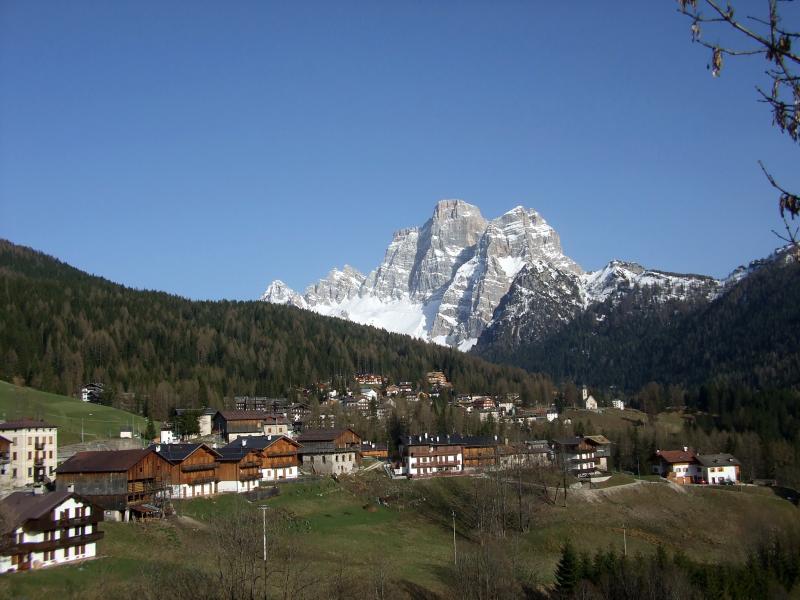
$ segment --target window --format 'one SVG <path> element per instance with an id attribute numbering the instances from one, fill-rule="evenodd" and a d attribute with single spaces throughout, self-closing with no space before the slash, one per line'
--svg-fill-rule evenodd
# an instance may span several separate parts
<path id="1" fill-rule="evenodd" d="M 53 444 L 53 436 L 49 436 L 48 438 L 48 442 L 49 444 Z"/>
<path id="2" fill-rule="evenodd" d="M 51 459 L 53 458 L 53 453 L 51 449 L 49 452 L 49 454 L 48 458 Z"/>
<path id="3" fill-rule="evenodd" d="M 17 452 L 13 452 L 12 455 L 12 460 L 16 461 L 17 459 Z"/>
<path id="4" fill-rule="evenodd" d="M 32 458 L 32 453 L 29 451 L 27 454 L 27 459 L 30 461 Z"/>
<path id="5" fill-rule="evenodd" d="M 32 469 L 30 466 L 28 469 L 28 477 L 32 477 Z"/>

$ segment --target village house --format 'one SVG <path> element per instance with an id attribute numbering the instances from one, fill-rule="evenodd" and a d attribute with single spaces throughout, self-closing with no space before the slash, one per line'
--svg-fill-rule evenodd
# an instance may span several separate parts
<path id="1" fill-rule="evenodd" d="M 2 540 L 0 544 L 0 573 L 29 570 L 89 559 L 97 556 L 97 542 L 105 535 L 97 528 L 103 517 L 102 509 L 70 491 L 45 492 L 39 487 L 29 492 L 14 492 L 0 501 L 0 517 Z"/>
<path id="2" fill-rule="evenodd" d="M 0 423 L 0 434 L 10 442 L 9 449 L 9 462 L 7 466 L 9 478 L 8 484 L 12 489 L 49 481 L 54 475 L 57 463 L 58 440 L 57 433 L 57 427 L 38 420 L 28 419 Z"/>
<path id="3" fill-rule="evenodd" d="M 205 444 L 160 444 L 149 447 L 170 465 L 168 481 L 173 497 L 182 498 L 213 495 L 218 492 L 217 485 L 219 480 L 217 471 L 220 454 L 215 450 Z"/>
<path id="4" fill-rule="evenodd" d="M 218 411 L 215 415 L 213 421 L 213 430 L 218 433 L 226 442 L 234 441 L 237 437 L 271 435 L 283 435 L 288 434 L 288 423 L 286 418 L 282 416 L 271 415 L 264 411 L 254 410 L 237 410 L 233 411 Z"/>
<path id="5" fill-rule="evenodd" d="M 95 451 L 78 452 L 57 468 L 56 491 L 74 491 L 102 508 L 105 512 L 105 519 L 118 521 L 144 517 L 162 512 L 164 503 L 168 499 L 171 468 L 169 463 L 151 449 L 135 449 L 131 450 Z"/>
<path id="6" fill-rule="evenodd" d="M 360 390 L 360 396 L 369 400 L 377 400 L 378 394 L 374 389 L 367 387 L 362 387 Z"/>
<path id="7" fill-rule="evenodd" d="M 695 452 L 687 447 L 680 450 L 657 450 L 655 455 L 651 458 L 651 469 L 652 473 L 657 474 L 668 479 L 671 482 L 683 485 L 684 484 L 699 483 L 702 477 L 699 467 Z"/>
<path id="8" fill-rule="evenodd" d="M 613 399 L 612 402 L 612 407 L 619 410 L 624 410 L 624 401 L 623 401 L 619 399 Z"/>
<path id="9" fill-rule="evenodd" d="M 358 384 L 368 386 L 379 386 L 383 385 L 384 381 L 383 376 L 377 374 L 367 373 L 360 373 L 355 375 L 355 379 Z"/>
<path id="10" fill-rule="evenodd" d="M 348 474 L 356 471 L 360 463 L 360 456 L 361 438 L 353 430 L 349 429 L 319 429 L 305 431 L 298 436 L 297 441 L 302 447 L 300 451 L 303 468 L 310 470 L 313 474 Z"/>
<path id="11" fill-rule="evenodd" d="M 515 404 L 512 400 L 508 399 L 504 399 L 497 402 L 497 408 L 503 416 L 513 416 L 515 412 Z"/>
<path id="12" fill-rule="evenodd" d="M 276 481 L 294 479 L 298 477 L 300 464 L 299 453 L 301 447 L 299 443 L 286 436 L 261 436 L 240 438 L 228 444 L 225 448 L 238 447 L 242 449 L 246 448 L 258 451 L 261 457 L 261 478 L 265 481 Z"/>
<path id="13" fill-rule="evenodd" d="M 256 449 L 242 445 L 236 446 L 234 441 L 234 445 L 216 449 L 219 464 L 217 470 L 217 491 L 241 493 L 248 492 L 258 487 L 262 477 L 262 454 Z M 247 438 L 239 439 L 246 442 Z"/>
<path id="14" fill-rule="evenodd" d="M 451 441 L 450 436 L 431 436 L 424 434 L 417 436 L 409 436 L 402 438 L 398 441 L 398 448 L 401 458 L 401 463 L 397 471 L 409 478 L 427 477 L 459 474 L 463 472 L 463 446 L 455 440 Z"/>
<path id="15" fill-rule="evenodd" d="M 578 477 L 587 477 L 599 472 L 595 452 L 596 446 L 582 437 L 574 437 L 554 440 L 554 450 L 560 466 L 564 470 Z"/>
<path id="16" fill-rule="evenodd" d="M 718 454 L 697 454 L 696 457 L 701 478 L 706 482 L 710 484 L 730 484 L 740 482 L 740 475 L 741 463 L 732 454 L 720 453 Z"/>
<path id="17" fill-rule="evenodd" d="M 492 437 L 478 436 L 463 437 L 459 436 L 451 436 L 451 439 L 461 445 L 463 449 L 463 470 L 472 470 L 496 466 L 499 461 L 497 436 Z"/>
<path id="18" fill-rule="evenodd" d="M 81 388 L 81 400 L 84 402 L 99 402 L 101 401 L 104 389 L 104 384 L 99 382 L 95 383 L 88 383 Z"/>
<path id="19" fill-rule="evenodd" d="M 385 395 L 389 397 L 393 396 L 397 396 L 400 392 L 400 388 L 398 386 L 394 385 L 387 385 L 385 391 Z"/>
<path id="20" fill-rule="evenodd" d="M 592 435 L 590 436 L 584 436 L 584 441 L 588 444 L 594 447 L 595 467 L 602 472 L 609 472 L 609 460 L 611 457 L 611 441 L 602 435 Z"/>
<path id="21" fill-rule="evenodd" d="M 0 436 L 0 490 L 6 490 L 12 488 L 12 482 L 10 465 L 11 447 L 11 440 L 1 435 Z"/>
<path id="22" fill-rule="evenodd" d="M 518 442 L 509 444 L 507 441 L 503 444 L 498 446 L 499 463 L 499 467 L 504 469 L 515 468 L 545 467 L 553 465 L 553 452 L 547 440 L 533 440 L 535 441 Z"/>
<path id="23" fill-rule="evenodd" d="M 362 458 L 372 458 L 378 460 L 388 460 L 388 446 L 386 443 L 362 441 L 361 446 L 361 454 Z"/>

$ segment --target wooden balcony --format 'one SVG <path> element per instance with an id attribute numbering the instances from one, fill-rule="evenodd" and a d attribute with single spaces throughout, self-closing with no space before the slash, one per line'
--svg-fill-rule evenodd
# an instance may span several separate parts
<path id="1" fill-rule="evenodd" d="M 30 542 L 16 543 L 12 545 L 5 551 L 9 554 L 23 554 L 31 552 L 45 552 L 94 542 L 98 541 L 104 537 L 104 532 L 100 531 L 97 531 L 87 534 L 39 542 Z"/>
<path id="2" fill-rule="evenodd" d="M 261 472 L 257 473 L 239 473 L 239 481 L 253 481 L 261 479 Z"/>
<path id="3" fill-rule="evenodd" d="M 217 477 L 212 476 L 205 477 L 199 478 L 183 482 L 187 485 L 201 485 L 209 483 L 213 483 L 217 481 Z"/>
<path id="4" fill-rule="evenodd" d="M 261 466 L 261 461 L 259 460 L 251 460 L 253 461 L 249 461 L 238 464 L 241 469 L 254 468 L 260 468 Z"/>
<path id="5" fill-rule="evenodd" d="M 212 470 L 216 469 L 219 463 L 213 462 L 212 463 L 190 464 L 185 465 L 181 465 L 181 471 L 186 473 L 197 472 Z"/>

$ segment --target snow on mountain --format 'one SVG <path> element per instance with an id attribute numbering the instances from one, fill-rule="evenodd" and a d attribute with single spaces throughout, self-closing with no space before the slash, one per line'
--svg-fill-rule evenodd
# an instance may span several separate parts
<path id="1" fill-rule="evenodd" d="M 615 260 L 596 272 L 586 272 L 563 252 L 557 232 L 536 211 L 519 206 L 488 222 L 477 207 L 460 200 L 442 200 L 436 204 L 431 218 L 421 227 L 406 228 L 395 232 L 379 266 L 366 276 L 350 266 L 332 270 L 325 278 L 307 288 L 301 297 L 278 280 L 272 283 L 261 298 L 266 301 L 292 305 L 413 336 L 466 351 L 474 346 L 488 326 L 508 328 L 511 336 L 524 336 L 527 329 L 541 336 L 595 304 L 620 299 L 631 290 L 649 287 L 665 300 L 713 299 L 722 292 L 727 282 L 699 275 L 683 275 L 648 269 L 634 263 Z M 745 275 L 734 271 L 729 281 Z"/>
<path id="2" fill-rule="evenodd" d="M 307 308 L 307 304 L 304 298 L 299 294 L 290 288 L 280 280 L 274 280 L 268 287 L 260 299 L 275 304 L 286 304 L 295 306 L 299 308 Z"/>

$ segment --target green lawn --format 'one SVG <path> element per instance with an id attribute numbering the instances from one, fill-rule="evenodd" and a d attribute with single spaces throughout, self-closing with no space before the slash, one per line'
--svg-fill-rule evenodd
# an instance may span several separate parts
<path id="1" fill-rule="evenodd" d="M 146 419 L 127 412 L 110 407 L 84 402 L 77 399 L 35 390 L 31 388 L 15 386 L 0 380 L 0 417 L 4 420 L 14 420 L 24 418 L 40 419 L 58 426 L 58 440 L 60 445 L 72 444 L 81 441 L 81 430 L 85 441 L 118 437 L 120 428 L 124 426 L 133 426 L 136 431 L 143 431 L 146 425 Z"/>
<path id="2" fill-rule="evenodd" d="M 452 585 L 452 511 L 456 512 L 458 555 L 477 548 L 469 516 L 476 502 L 487 502 L 481 491 L 491 479 L 464 477 L 409 481 L 388 479 L 379 473 L 368 473 L 336 481 L 325 479 L 280 484 L 280 495 L 250 504 L 242 495 L 231 494 L 174 502 L 179 518 L 145 524 L 103 523 L 106 537 L 100 544 L 101 559 L 74 566 L 0 577 L 0 597 L 23 598 L 58 597 L 101 598 L 135 596 L 135 585 L 154 573 L 190 565 L 213 569 L 216 560 L 213 521 L 239 509 L 256 512 L 261 504 L 291 512 L 303 527 L 290 534 L 299 551 L 296 560 L 320 582 L 330 581 L 344 565 L 355 580 L 368 581 L 377 568 L 386 568 L 397 588 L 423 590 L 427 595 L 446 592 Z M 569 538 L 581 553 L 613 548 L 621 552 L 624 528 L 629 554 L 650 554 L 660 546 L 702 562 L 743 561 L 749 549 L 771 531 L 800 532 L 800 509 L 763 488 L 675 487 L 616 475 L 608 488 L 568 492 L 567 506 L 535 497 L 530 506 L 530 529 L 519 536 L 510 531 L 502 543 L 545 585 L 551 583 L 562 543 Z M 515 511 L 512 493 L 507 510 Z M 251 534 L 261 537 L 260 527 Z M 376 503 L 379 496 L 387 506 Z"/>

